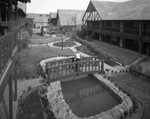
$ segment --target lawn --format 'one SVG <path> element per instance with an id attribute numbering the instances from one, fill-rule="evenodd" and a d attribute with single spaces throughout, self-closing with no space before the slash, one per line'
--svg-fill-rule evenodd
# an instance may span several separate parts
<path id="1" fill-rule="evenodd" d="M 131 74 L 125 73 L 123 74 L 112 76 L 110 77 L 113 81 L 114 82 L 121 86 L 121 87 L 129 93 L 134 97 L 139 100 L 139 101 L 143 103 L 144 107 L 144 113 L 141 119 L 150 119 L 150 113 L 149 115 L 150 109 L 150 83 L 147 82 L 147 80 L 141 77 L 138 77 Z"/>
<path id="2" fill-rule="evenodd" d="M 60 56 L 73 55 L 73 52 L 72 51 L 68 49 L 62 50 L 54 48 L 51 48 L 47 46 L 43 46 L 39 47 L 35 47 L 29 48 L 23 50 L 19 53 L 20 67 L 18 67 L 18 78 L 21 79 L 25 77 L 25 78 L 32 77 L 38 77 L 37 65 L 39 62 L 41 60 L 45 58 Z"/>
<path id="3" fill-rule="evenodd" d="M 86 45 L 90 45 L 95 51 L 98 51 L 113 58 L 114 60 L 119 62 L 125 65 L 125 66 L 131 64 L 136 60 L 139 58 L 140 58 L 143 56 L 140 54 L 126 49 L 120 48 L 117 46 L 112 45 L 98 41 L 94 40 L 89 41 L 80 39 L 78 37 L 77 41 L 82 42 L 82 44 Z"/>
<path id="4" fill-rule="evenodd" d="M 35 33 L 37 34 L 33 34 L 29 42 L 29 44 L 42 44 L 49 43 L 54 41 L 58 41 L 62 39 L 61 38 L 60 36 L 58 37 L 59 36 L 55 37 L 51 36 L 45 37 L 40 35 L 42 34 L 38 33 Z M 62 36 L 63 40 L 65 37 L 66 36 Z"/>

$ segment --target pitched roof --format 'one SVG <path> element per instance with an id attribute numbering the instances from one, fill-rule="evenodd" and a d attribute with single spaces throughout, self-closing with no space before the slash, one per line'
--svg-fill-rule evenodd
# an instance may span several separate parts
<path id="1" fill-rule="evenodd" d="M 81 25 L 82 23 L 82 18 L 84 14 L 85 11 L 83 10 L 63 10 L 65 9 L 61 10 L 63 9 L 57 11 L 57 12 L 59 20 L 57 21 L 59 21 L 61 26 L 72 26 L 73 25 L 74 27 L 75 23 L 77 25 Z"/>
<path id="2" fill-rule="evenodd" d="M 34 18 L 34 21 L 37 22 L 48 22 L 48 18 L 49 18 L 48 14 L 37 14 L 31 13 L 27 13 L 27 18 Z"/>
<path id="3" fill-rule="evenodd" d="M 119 2 L 121 3 L 115 2 L 98 1 L 93 1 L 93 0 L 91 1 L 93 5 L 101 17 L 102 19 L 107 20 L 146 20 L 150 19 L 150 6 L 149 8 L 150 4 L 150 0 L 133 0 L 125 2 Z"/>
<path id="4" fill-rule="evenodd" d="M 91 1 L 95 7 L 95 8 L 99 14 L 102 19 L 107 19 L 108 15 L 108 13 L 110 13 L 112 9 L 116 7 L 116 5 L 120 4 L 118 2 L 114 2 L 102 1 Z"/>

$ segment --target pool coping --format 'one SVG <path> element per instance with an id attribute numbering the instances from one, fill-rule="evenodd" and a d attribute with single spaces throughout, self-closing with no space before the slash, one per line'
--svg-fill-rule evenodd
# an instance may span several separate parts
<path id="1" fill-rule="evenodd" d="M 123 91 L 118 88 L 120 87 L 117 86 L 112 82 L 103 77 L 102 75 L 98 74 L 93 74 L 97 79 L 101 81 L 106 85 L 117 95 L 122 99 L 122 103 L 108 110 L 101 113 L 97 114 L 94 116 L 86 117 L 82 117 L 84 118 L 79 117 L 73 113 L 69 106 L 65 101 L 63 97 L 60 81 L 52 82 L 47 88 L 47 92 L 46 94 L 49 105 L 48 104 L 48 109 L 52 111 L 57 119 L 98 119 L 96 118 L 103 119 L 118 119 L 122 117 L 125 117 L 126 114 L 130 114 L 131 109 L 132 111 L 133 104 L 132 100 L 130 98 L 127 94 L 123 93 Z"/>

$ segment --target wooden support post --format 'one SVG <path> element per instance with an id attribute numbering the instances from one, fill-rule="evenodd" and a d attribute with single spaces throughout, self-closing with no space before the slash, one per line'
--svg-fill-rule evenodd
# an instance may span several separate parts
<path id="1" fill-rule="evenodd" d="M 15 94 L 14 101 L 17 101 L 17 62 L 16 60 L 15 64 L 14 77 L 14 82 L 15 90 Z"/>
<path id="2" fill-rule="evenodd" d="M 8 5 L 8 21 L 9 25 L 8 28 L 8 32 L 10 32 L 11 33 L 9 39 L 9 47 L 8 45 L 9 49 L 9 57 L 11 57 L 12 51 L 11 43 L 12 45 L 11 41 L 12 43 L 12 32 L 11 34 L 12 30 L 12 0 L 9 0 Z"/>
<path id="3" fill-rule="evenodd" d="M 48 67 L 47 72 L 48 70 L 47 76 L 48 84 L 50 84 L 50 69 Z"/>
<path id="4" fill-rule="evenodd" d="M 2 3 L 0 1 L 0 23 L 2 20 Z"/>
<path id="5" fill-rule="evenodd" d="M 9 0 L 8 7 L 8 18 L 9 24 L 8 29 L 10 33 L 12 29 L 12 0 Z"/>
<path id="6" fill-rule="evenodd" d="M 103 75 L 104 72 L 104 61 L 101 61 L 101 71 Z"/>
<path id="7" fill-rule="evenodd" d="M 10 75 L 9 82 L 9 119 L 13 119 L 13 102 L 12 99 L 13 101 L 12 96 L 12 77 Z"/>

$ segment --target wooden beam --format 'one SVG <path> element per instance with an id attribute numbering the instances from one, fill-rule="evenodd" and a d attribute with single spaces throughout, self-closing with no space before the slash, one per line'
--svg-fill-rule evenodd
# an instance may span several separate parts
<path id="1" fill-rule="evenodd" d="M 17 63 L 18 61 L 15 62 L 14 77 L 14 82 L 15 90 L 15 94 L 14 101 L 17 101 Z"/>
<path id="2" fill-rule="evenodd" d="M 12 77 L 10 75 L 9 82 L 9 119 L 13 119 L 13 104 L 12 91 Z"/>
<path id="3" fill-rule="evenodd" d="M 9 0 L 8 5 L 8 18 L 9 24 L 8 29 L 10 33 L 12 29 L 12 0 Z"/>
<path id="4" fill-rule="evenodd" d="M 15 25 L 18 26 L 18 17 L 17 19 L 18 15 L 18 11 L 17 4 L 18 6 L 18 1 L 16 0 L 15 5 L 15 23 L 16 21 Z"/>
<path id="5" fill-rule="evenodd" d="M 2 20 L 2 2 L 0 2 L 0 23 Z"/>

